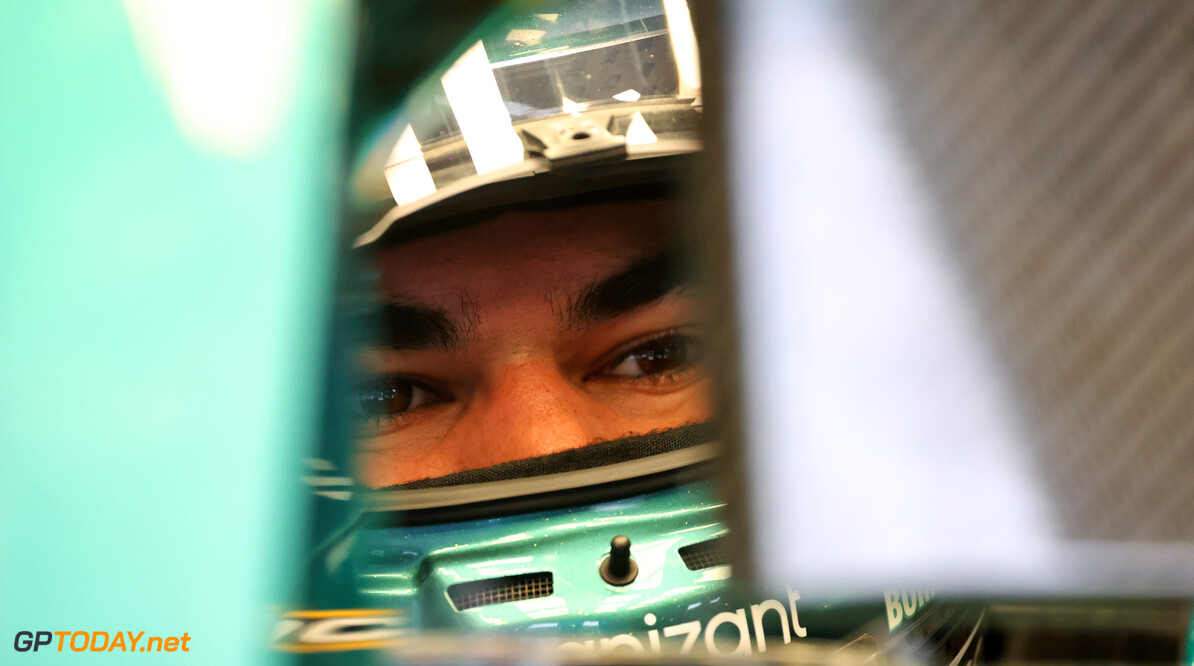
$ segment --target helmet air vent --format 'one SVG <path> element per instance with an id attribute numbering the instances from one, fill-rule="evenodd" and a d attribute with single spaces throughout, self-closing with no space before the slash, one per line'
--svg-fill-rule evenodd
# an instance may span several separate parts
<path id="1" fill-rule="evenodd" d="M 448 588 L 447 593 L 457 611 L 462 611 L 477 607 L 550 596 L 553 592 L 553 574 L 549 572 L 537 572 L 533 573 L 472 581 L 453 585 Z"/>
<path id="2" fill-rule="evenodd" d="M 686 567 L 691 570 L 700 570 L 729 564 L 724 545 L 724 538 L 717 538 L 682 547 L 678 551 Z"/>
<path id="3" fill-rule="evenodd" d="M 631 543 L 629 538 L 623 535 L 618 535 L 611 540 L 611 547 L 610 554 L 603 561 L 599 568 L 599 572 L 604 580 L 611 585 L 621 586 L 626 585 L 634 581 L 638 574 L 638 568 L 630 553 Z"/>

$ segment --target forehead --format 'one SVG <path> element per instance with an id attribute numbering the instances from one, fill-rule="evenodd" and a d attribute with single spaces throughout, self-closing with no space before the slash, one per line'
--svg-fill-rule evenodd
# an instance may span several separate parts
<path id="1" fill-rule="evenodd" d="M 672 221 L 672 203 L 660 199 L 623 202 L 613 202 L 556 210 L 506 212 L 484 223 L 421 239 L 380 251 L 375 258 L 381 277 L 379 285 L 383 298 L 433 300 L 465 293 L 497 294 L 531 290 L 545 291 L 573 287 L 625 266 L 628 261 L 668 244 Z"/>

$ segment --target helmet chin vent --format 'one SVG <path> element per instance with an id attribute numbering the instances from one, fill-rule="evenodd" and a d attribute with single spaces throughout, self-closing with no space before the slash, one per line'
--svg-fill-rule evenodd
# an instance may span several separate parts
<path id="1" fill-rule="evenodd" d="M 473 581 L 449 586 L 447 593 L 457 612 L 484 606 L 549 596 L 553 594 L 553 574 L 549 572 L 537 572 L 532 573 Z"/>
<path id="2" fill-rule="evenodd" d="M 678 551 L 686 567 L 690 570 L 700 570 L 729 564 L 724 546 L 725 538 L 717 538 L 682 547 Z"/>

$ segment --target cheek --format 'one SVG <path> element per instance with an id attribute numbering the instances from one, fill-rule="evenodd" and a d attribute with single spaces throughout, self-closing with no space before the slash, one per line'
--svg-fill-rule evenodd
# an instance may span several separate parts
<path id="1" fill-rule="evenodd" d="M 435 451 L 422 455 L 413 455 L 403 452 L 400 446 L 391 448 L 360 452 L 357 457 L 359 481 L 367 487 L 375 489 L 450 474 L 460 470 L 455 468 L 452 460 L 444 456 L 442 451 Z"/>
<path id="2" fill-rule="evenodd" d="M 449 405 L 395 431 L 373 436 L 360 437 L 355 441 L 357 472 L 357 477 L 361 483 L 371 488 L 379 488 L 447 474 L 460 470 L 453 468 L 453 461 L 449 454 L 440 444 L 447 438 L 458 413 Z"/>
<path id="3" fill-rule="evenodd" d="M 612 410 L 617 412 L 625 423 L 632 427 L 633 433 L 620 433 L 619 436 L 627 434 L 638 434 L 707 421 L 712 417 L 711 386 L 708 378 L 703 378 L 679 390 L 665 393 L 644 392 L 621 386 L 600 387 L 594 390 L 594 397 Z"/>

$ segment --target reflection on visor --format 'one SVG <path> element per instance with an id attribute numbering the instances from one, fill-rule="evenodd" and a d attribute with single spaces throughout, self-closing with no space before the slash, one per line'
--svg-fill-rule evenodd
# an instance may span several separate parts
<path id="1" fill-rule="evenodd" d="M 441 79 L 443 88 L 466 143 L 477 174 L 483 174 L 517 164 L 524 159 L 523 144 L 512 127 L 510 116 L 505 107 L 482 42 L 478 41 L 448 71 Z"/>
<path id="2" fill-rule="evenodd" d="M 398 203 L 391 215 L 403 216 L 485 184 L 546 173 L 559 161 L 669 155 L 693 151 L 699 138 L 692 117 L 699 114 L 701 90 L 698 53 L 687 4 L 684 0 L 590 1 L 558 13 L 543 12 L 505 17 L 479 33 L 469 49 L 418 87 L 373 143 L 353 177 L 354 205 L 376 225 L 379 206 Z M 358 246 L 374 241 L 390 226 L 388 222 L 358 241 Z"/>

